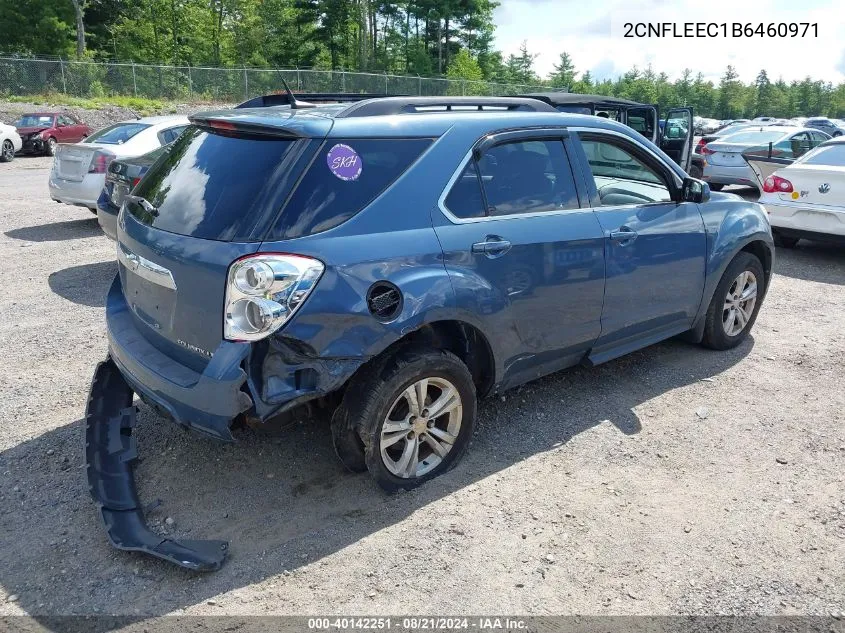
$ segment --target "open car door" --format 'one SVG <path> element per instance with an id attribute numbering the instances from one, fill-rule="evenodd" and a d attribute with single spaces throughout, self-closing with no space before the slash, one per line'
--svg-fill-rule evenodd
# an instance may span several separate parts
<path id="1" fill-rule="evenodd" d="M 657 106 L 651 106 L 645 105 L 641 106 L 629 107 L 625 112 L 625 118 L 624 123 L 641 134 L 646 138 L 655 144 L 658 144 L 659 135 L 658 114 Z"/>
<path id="2" fill-rule="evenodd" d="M 680 166 L 686 173 L 689 169 L 692 155 L 693 131 L 693 113 L 692 108 L 672 108 L 667 112 L 660 142 L 661 149 Z"/>

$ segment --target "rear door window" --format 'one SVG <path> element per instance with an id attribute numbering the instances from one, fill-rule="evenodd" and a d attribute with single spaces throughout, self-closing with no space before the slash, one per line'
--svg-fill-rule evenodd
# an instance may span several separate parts
<path id="1" fill-rule="evenodd" d="M 148 201 L 157 211 L 157 215 L 147 212 L 138 203 L 129 203 L 126 208 L 139 220 L 164 231 L 206 239 L 226 241 L 247 241 L 261 238 L 253 237 L 253 231 L 262 221 L 270 218 L 278 211 L 297 174 L 290 164 L 299 154 L 290 150 L 297 144 L 310 142 L 269 136 L 247 136 L 213 132 L 191 126 L 169 148 L 168 154 L 157 161 L 139 184 L 134 193 Z"/>
<path id="2" fill-rule="evenodd" d="M 151 126 L 141 123 L 121 123 L 104 128 L 94 133 L 87 138 L 86 142 L 90 143 L 111 144 L 122 144 L 128 141 L 142 131 Z"/>
<path id="3" fill-rule="evenodd" d="M 431 138 L 394 139 L 328 139 L 320 149 L 267 237 L 270 241 L 295 238 L 328 230 L 346 221 L 368 205 L 405 171 L 433 143 Z"/>
<path id="4" fill-rule="evenodd" d="M 477 162 L 471 159 L 460 175 L 454 182 L 443 203 L 452 215 L 462 219 L 485 216 L 506 216 L 557 211 L 580 208 L 573 176 L 563 142 L 559 139 L 545 140 L 514 141 L 496 145 L 486 151 Z"/>

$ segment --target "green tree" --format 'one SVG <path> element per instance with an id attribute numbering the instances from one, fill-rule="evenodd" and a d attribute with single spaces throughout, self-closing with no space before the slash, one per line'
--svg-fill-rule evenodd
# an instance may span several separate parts
<path id="1" fill-rule="evenodd" d="M 762 69 L 758 74 L 755 83 L 755 87 L 756 93 L 754 101 L 754 112 L 755 116 L 759 116 L 770 115 L 773 105 L 773 91 L 772 86 L 765 69 Z"/>
<path id="2" fill-rule="evenodd" d="M 575 67 L 570 56 L 567 52 L 561 52 L 558 64 L 553 64 L 554 70 L 549 76 L 549 83 L 554 87 L 565 88 L 569 90 L 573 89 L 576 80 L 577 74 Z"/>
<path id="3" fill-rule="evenodd" d="M 529 52 L 527 46 L 527 41 L 523 41 L 519 49 L 519 55 L 510 54 L 505 65 L 508 78 L 515 83 L 529 85 L 535 85 L 539 83 L 539 79 L 534 70 L 534 65 L 537 55 Z"/>
<path id="4" fill-rule="evenodd" d="M 717 118 L 726 119 L 741 118 L 743 114 L 743 105 L 742 100 L 743 94 L 743 86 L 738 79 L 738 74 L 732 65 L 728 65 L 724 75 L 722 76 L 719 88 L 719 95 L 717 113 Z"/>
<path id="5" fill-rule="evenodd" d="M 447 77 L 456 82 L 449 85 L 449 94 L 463 95 L 464 94 L 473 94 L 479 92 L 470 84 L 470 91 L 467 92 L 467 82 L 480 82 L 483 78 L 483 74 L 481 68 L 478 63 L 470 54 L 468 50 L 462 48 L 453 56 L 447 71 Z"/>

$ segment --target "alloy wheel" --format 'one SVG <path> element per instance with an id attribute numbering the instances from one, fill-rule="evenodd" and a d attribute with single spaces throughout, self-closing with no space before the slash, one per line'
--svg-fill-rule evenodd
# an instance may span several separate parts
<path id="1" fill-rule="evenodd" d="M 7 161 L 11 161 L 14 156 L 14 149 L 11 141 L 7 140 L 3 143 L 2 152 L 3 158 Z"/>
<path id="2" fill-rule="evenodd" d="M 756 276 L 750 271 L 746 270 L 739 274 L 729 288 L 723 307 L 722 323 L 725 333 L 731 337 L 739 335 L 752 317 L 756 303 L 758 289 Z"/>
<path id="3" fill-rule="evenodd" d="M 382 425 L 379 447 L 382 461 L 389 472 L 397 477 L 411 479 L 423 476 L 438 466 L 452 449 L 459 436 L 463 415 L 463 407 L 459 391 L 449 380 L 437 377 L 427 377 L 412 383 L 394 401 Z"/>

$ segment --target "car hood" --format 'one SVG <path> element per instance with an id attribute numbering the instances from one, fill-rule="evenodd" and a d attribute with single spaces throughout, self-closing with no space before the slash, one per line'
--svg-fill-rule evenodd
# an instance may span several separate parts
<path id="1" fill-rule="evenodd" d="M 49 129 L 49 126 L 37 126 L 35 127 L 18 127 L 17 130 L 20 135 L 26 135 L 43 131 L 44 130 Z"/>

